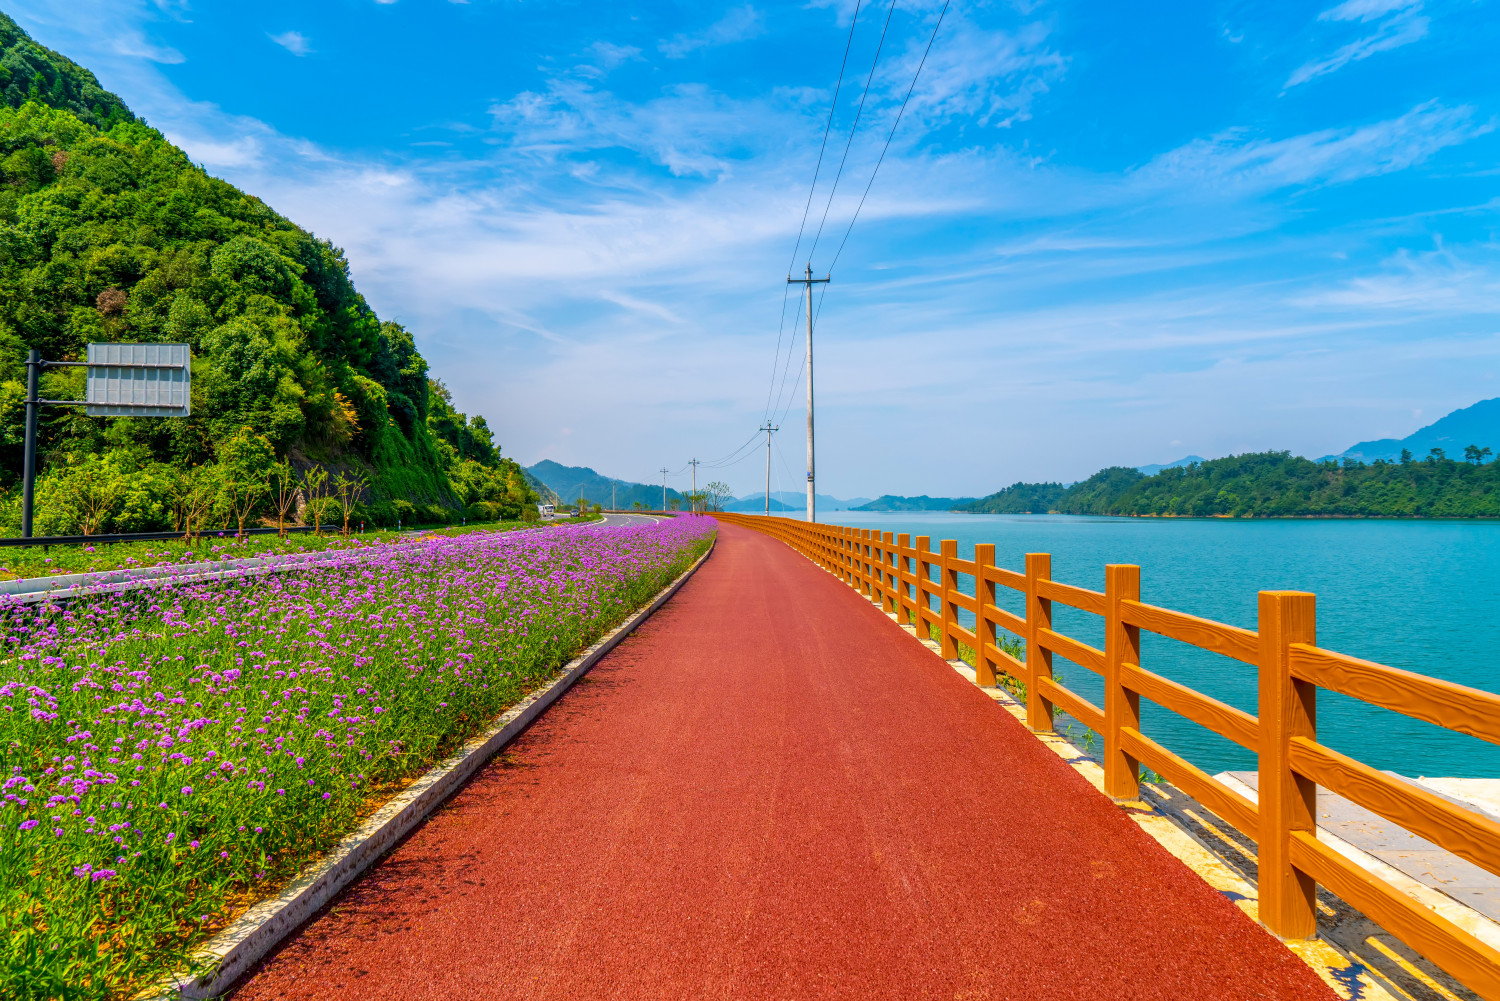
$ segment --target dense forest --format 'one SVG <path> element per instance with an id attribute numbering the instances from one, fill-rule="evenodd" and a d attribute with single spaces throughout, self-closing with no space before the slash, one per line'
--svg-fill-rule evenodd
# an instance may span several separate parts
<path id="1" fill-rule="evenodd" d="M 353 286 L 342 252 L 283 218 L 259 200 L 209 175 L 133 114 L 86 70 L 37 44 L 0 13 L 0 454 L 0 532 L 17 530 L 26 350 L 34 348 L 53 361 L 81 359 L 89 342 L 170 342 L 190 344 L 194 356 L 191 418 L 89 418 L 74 408 L 42 407 L 37 532 L 134 531 L 184 526 L 184 518 L 228 524 L 253 494 L 251 519 L 271 514 L 279 470 L 295 479 L 300 508 L 311 497 L 332 503 L 333 483 L 353 484 L 360 520 L 381 523 L 520 516 L 537 498 L 530 480 L 515 462 L 502 457 L 484 418 L 460 414 L 442 384 L 431 378 L 409 330 L 377 317 Z M 43 398 L 81 399 L 82 370 L 62 368 L 43 374 Z"/>
<path id="2" fill-rule="evenodd" d="M 958 509 L 972 513 L 1052 513 L 1099 515 L 1126 515 L 1264 517 L 1323 516 L 1471 518 L 1500 516 L 1500 467 L 1487 447 L 1467 446 L 1462 457 L 1448 457 L 1440 448 L 1419 459 L 1404 451 L 1397 461 L 1313 461 L 1283 452 L 1254 453 L 1205 461 L 1148 475 L 1127 467 L 1110 467 L 1068 488 L 1056 483 L 1018 483 Z"/>

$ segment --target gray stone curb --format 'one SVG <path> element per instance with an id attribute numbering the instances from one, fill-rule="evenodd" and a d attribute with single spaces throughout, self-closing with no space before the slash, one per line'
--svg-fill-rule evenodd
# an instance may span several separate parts
<path id="1" fill-rule="evenodd" d="M 253 906 L 229 927 L 206 943 L 199 956 L 212 966 L 211 972 L 186 980 L 175 980 L 145 996 L 167 1001 L 196 1001 L 218 997 L 308 919 L 369 868 L 428 816 L 627 636 L 674 595 L 713 553 L 716 538 L 707 551 L 650 603 L 567 664 L 558 678 L 533 692 L 497 719 L 490 729 L 467 743 L 460 751 L 413 782 L 294 881 L 281 895 Z"/>

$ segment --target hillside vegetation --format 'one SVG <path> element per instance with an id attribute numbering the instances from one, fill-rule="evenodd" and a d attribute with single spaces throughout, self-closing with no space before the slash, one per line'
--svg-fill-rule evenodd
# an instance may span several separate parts
<path id="1" fill-rule="evenodd" d="M 1438 448 L 1421 460 L 1405 453 L 1395 461 L 1313 461 L 1283 452 L 1255 453 L 1216 459 L 1146 475 L 1130 467 L 1110 467 L 1068 488 L 1056 483 L 1018 483 L 959 509 L 973 513 L 1053 513 L 1092 515 L 1133 515 L 1261 517 L 1328 516 L 1465 518 L 1500 517 L 1500 464 L 1490 460 L 1489 449 L 1469 445 L 1461 459 L 1448 457 Z"/>
<path id="2" fill-rule="evenodd" d="M 100 86 L 90 72 L 35 43 L 0 13 L 0 364 L 1 529 L 13 534 L 18 524 L 16 481 L 21 465 L 25 354 L 34 347 L 48 360 L 80 360 L 89 341 L 187 342 L 194 352 L 191 418 L 89 418 L 72 408 L 42 407 L 37 532 L 139 531 L 183 526 L 184 519 L 233 525 L 235 508 L 250 502 L 253 520 L 271 511 L 277 462 L 302 475 L 299 503 L 317 496 L 322 473 L 357 482 L 358 518 L 376 523 L 456 520 L 467 508 L 471 517 L 515 518 L 537 498 L 519 465 L 501 456 L 484 419 L 459 413 L 402 326 L 380 321 L 353 286 L 342 252 L 278 215 L 261 201 L 207 174 Z M 82 398 L 81 369 L 46 371 L 41 395 L 54 399 Z"/>

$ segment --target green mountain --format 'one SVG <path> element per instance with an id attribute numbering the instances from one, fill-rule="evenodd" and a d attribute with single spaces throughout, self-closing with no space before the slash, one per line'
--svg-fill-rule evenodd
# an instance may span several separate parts
<path id="1" fill-rule="evenodd" d="M 850 509 L 854 511 L 873 512 L 907 512 L 930 511 L 949 511 L 957 509 L 974 502 L 976 498 L 953 498 L 931 497 L 925 495 L 913 496 L 882 495 L 881 497 Z"/>
<path id="2" fill-rule="evenodd" d="M 1205 461 L 1187 467 L 1171 468 L 1149 476 L 1128 467 L 1111 467 L 1075 485 L 1017 483 L 961 509 L 973 513 L 1054 513 L 1093 515 L 1131 515 L 1259 517 L 1329 516 L 1374 517 L 1500 517 L 1500 465 L 1476 447 L 1464 461 L 1434 454 L 1420 460 L 1359 462 L 1312 461 L 1283 452 L 1254 453 Z"/>
<path id="3" fill-rule="evenodd" d="M 525 469 L 527 473 L 552 490 L 564 504 L 572 504 L 580 498 L 607 508 L 614 504 L 620 508 L 632 508 L 638 505 L 653 510 L 661 508 L 663 495 L 661 486 L 611 479 L 600 474 L 591 468 L 566 466 L 550 460 L 543 460 Z M 682 494 L 669 488 L 666 493 L 669 504 L 672 500 L 682 503 Z"/>
<path id="4" fill-rule="evenodd" d="M 470 517 L 517 516 L 536 496 L 518 464 L 502 457 L 484 420 L 458 412 L 403 327 L 379 319 L 353 286 L 343 254 L 235 187 L 206 174 L 78 65 L 37 44 L 0 13 L 0 449 L 3 459 L 0 529 L 16 529 L 26 350 L 35 347 L 48 360 L 78 360 L 90 341 L 186 342 L 194 352 L 191 418 L 89 418 L 71 408 L 42 407 L 37 532 L 71 532 L 90 519 L 94 531 L 134 531 L 173 527 L 173 492 L 262 476 L 272 459 L 367 478 L 360 518 L 372 522 L 454 519 L 467 508 Z M 80 399 L 83 380 L 79 369 L 56 369 L 43 374 L 44 398 Z"/>

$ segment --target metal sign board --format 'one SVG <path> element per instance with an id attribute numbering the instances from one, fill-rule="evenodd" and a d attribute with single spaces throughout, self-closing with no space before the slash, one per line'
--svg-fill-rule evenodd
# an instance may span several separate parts
<path id="1" fill-rule="evenodd" d="M 90 343 L 87 351 L 86 412 L 89 416 L 150 416 L 159 417 L 188 416 L 190 412 L 190 347 L 184 344 Z"/>

